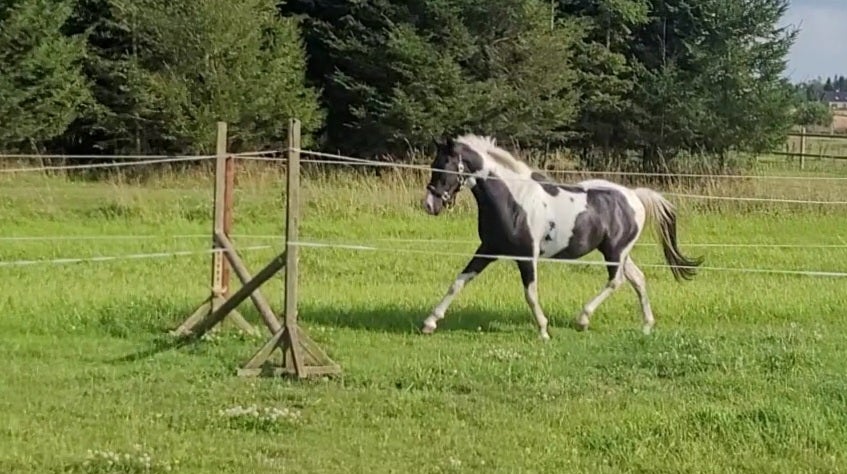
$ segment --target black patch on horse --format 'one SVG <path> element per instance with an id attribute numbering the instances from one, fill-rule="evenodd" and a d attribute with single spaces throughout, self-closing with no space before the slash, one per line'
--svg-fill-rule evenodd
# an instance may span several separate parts
<path id="1" fill-rule="evenodd" d="M 545 234 L 544 239 L 546 241 L 552 241 L 552 237 L 551 234 L 553 230 L 554 230 L 556 226 L 555 222 L 551 221 L 548 222 L 548 228 L 549 226 L 548 232 Z"/>
<path id="2" fill-rule="evenodd" d="M 473 173 L 479 171 L 483 165 L 483 159 L 476 151 L 464 144 L 458 144 L 457 149 L 457 153 L 460 158 L 465 164 L 466 172 Z"/>
<path id="3" fill-rule="evenodd" d="M 554 184 L 550 183 L 550 180 L 544 175 L 540 173 L 533 171 L 530 178 L 540 183 L 545 192 L 552 196 L 558 195 L 560 191 L 558 187 Z"/>
<path id="4" fill-rule="evenodd" d="M 576 218 L 573 234 L 566 248 L 553 257 L 560 258 L 573 259 L 582 257 L 596 248 L 602 253 L 606 261 L 617 262 L 626 246 L 631 243 L 638 231 L 635 215 L 624 194 L 614 189 L 604 188 L 587 190 L 587 209 Z M 618 267 L 611 265 L 608 269 L 611 278 Z"/>
<path id="5" fill-rule="evenodd" d="M 562 184 L 558 184 L 554 182 L 545 175 L 539 172 L 535 171 L 531 173 L 531 179 L 537 181 L 548 194 L 552 196 L 557 196 L 561 189 L 571 193 L 586 193 L 585 189 L 579 186 Z M 574 202 L 573 197 L 570 202 Z"/>
<path id="6" fill-rule="evenodd" d="M 514 199 L 504 181 L 492 174 L 490 178 L 480 179 L 472 190 L 478 205 L 478 232 L 482 245 L 492 253 L 531 256 L 533 245 L 526 212 Z"/>

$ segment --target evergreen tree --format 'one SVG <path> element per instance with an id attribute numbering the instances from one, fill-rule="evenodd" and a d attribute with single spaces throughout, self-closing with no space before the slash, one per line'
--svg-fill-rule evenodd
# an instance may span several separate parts
<path id="1" fill-rule="evenodd" d="M 79 122 L 76 131 L 80 137 L 95 140 L 100 148 L 116 152 L 150 152 L 195 153 L 208 152 L 214 147 L 215 121 L 222 120 L 229 122 L 233 149 L 249 148 L 254 149 L 278 146 L 284 139 L 289 116 L 299 118 L 303 123 L 304 145 L 308 145 L 312 133 L 320 127 L 323 117 L 317 102 L 317 91 L 305 86 L 305 57 L 296 19 L 279 17 L 274 2 L 267 0 L 210 0 L 202 2 L 175 2 L 164 0 L 85 0 L 78 14 L 79 25 L 91 31 L 89 42 L 92 53 L 87 70 L 96 82 L 95 94 L 100 105 L 99 114 Z"/>
<path id="2" fill-rule="evenodd" d="M 80 62 L 85 53 L 84 44 L 78 37 L 66 37 L 61 30 L 71 12 L 70 2 L 58 0 L 9 0 L 0 2 L 0 149 L 7 151 L 37 151 L 46 143 L 65 132 L 69 124 L 84 112 L 90 101 L 86 82 L 81 70 Z"/>
<path id="3" fill-rule="evenodd" d="M 841 75 L 792 87 L 783 77 L 787 53 L 796 33 L 778 26 L 789 0 L 289 0 L 278 5 L 272 0 L 211 0 L 204 2 L 153 0 L 76 0 L 72 16 L 68 0 L 7 0 L 0 4 L 0 114 L 9 124 L 0 137 L 5 147 L 51 146 L 66 152 L 186 153 L 211 151 L 215 120 L 230 122 L 234 149 L 276 147 L 283 139 L 289 116 L 303 120 L 307 146 L 311 134 L 319 135 L 324 147 L 354 154 L 402 153 L 410 148 L 427 146 L 434 137 L 468 131 L 490 134 L 526 147 L 575 146 L 588 166 L 601 166 L 639 151 L 644 168 L 670 167 L 679 155 L 702 152 L 721 157 L 730 149 L 765 150 L 781 139 L 788 126 L 814 110 L 797 109 L 806 101 L 820 101 L 825 91 L 847 87 Z"/>
<path id="4" fill-rule="evenodd" d="M 311 39 L 316 60 L 333 65 L 320 71 L 327 94 L 325 102 L 331 107 L 328 137 L 331 143 L 350 152 L 371 153 L 402 151 L 409 146 L 426 146 L 435 136 L 467 130 L 496 135 L 530 145 L 565 139 L 566 129 L 576 114 L 575 74 L 571 61 L 574 41 L 580 38 L 579 29 L 567 22 L 551 23 L 549 4 L 535 0 L 421 0 L 409 2 L 383 0 L 372 2 L 332 2 L 331 13 L 312 23 Z"/>
<path id="5" fill-rule="evenodd" d="M 634 70 L 628 52 L 633 39 L 632 30 L 648 22 L 649 0 L 557 0 L 557 16 L 564 18 L 576 17 L 582 23 L 587 25 L 588 33 L 584 41 L 578 43 L 575 63 L 578 68 L 580 99 L 580 112 L 576 128 L 580 135 L 579 139 L 570 141 L 579 148 L 586 165 L 591 166 L 593 161 L 608 163 L 611 154 L 625 142 L 632 112 L 632 95 L 634 83 Z M 599 148 L 600 153 L 592 160 L 594 148 Z"/>
<path id="6" fill-rule="evenodd" d="M 792 88 L 783 77 L 788 51 L 797 33 L 780 27 L 778 23 L 788 7 L 788 0 L 697 0 L 653 0 L 652 21 L 639 34 L 633 50 L 638 60 L 640 71 L 638 83 L 640 115 L 636 119 L 644 152 L 644 166 L 652 168 L 662 161 L 667 162 L 681 151 L 714 153 L 721 157 L 732 148 L 760 151 L 767 149 L 783 138 L 791 123 Z"/>

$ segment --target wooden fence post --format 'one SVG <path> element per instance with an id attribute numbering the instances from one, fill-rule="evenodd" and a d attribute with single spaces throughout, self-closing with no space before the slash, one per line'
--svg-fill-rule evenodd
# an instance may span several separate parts
<path id="1" fill-rule="evenodd" d="M 230 239 L 233 227 L 233 216 L 235 177 L 235 158 L 231 155 L 227 154 L 225 158 L 225 175 L 224 198 L 223 221 L 223 235 Z M 231 295 L 231 265 L 228 261 L 228 259 L 224 259 L 222 271 L 223 296 L 227 297 Z"/>
<path id="2" fill-rule="evenodd" d="M 207 320 L 222 306 L 230 291 L 230 269 L 224 253 L 225 249 L 220 244 L 216 236 L 221 235 L 229 236 L 232 224 L 234 165 L 227 151 L 227 122 L 217 122 L 215 181 L 212 242 L 212 248 L 216 251 L 212 254 L 211 279 L 211 294 L 172 334 L 178 336 L 185 336 L 194 333 L 197 327 L 207 327 Z M 257 329 L 248 322 L 235 310 L 231 310 L 230 315 L 230 320 L 245 332 L 252 334 L 258 334 Z"/>
<path id="3" fill-rule="evenodd" d="M 227 123 L 218 121 L 217 128 L 216 161 L 215 178 L 214 199 L 213 239 L 213 248 L 218 248 L 214 235 L 218 233 L 224 233 L 225 225 L 225 209 L 232 206 L 226 206 L 225 200 L 227 195 L 226 190 Z M 212 255 L 212 292 L 214 296 L 212 306 L 212 312 L 219 306 L 220 300 L 225 294 L 229 282 L 224 280 L 226 263 L 222 252 L 217 252 Z"/>
<path id="4" fill-rule="evenodd" d="M 294 375 L 298 378 L 322 375 L 335 375 L 341 373 L 341 369 L 310 337 L 298 323 L 298 305 L 299 249 L 297 244 L 300 215 L 300 166 L 301 126 L 299 119 L 291 119 L 288 130 L 286 213 L 285 285 L 284 326 L 238 370 L 241 376 L 253 376 L 268 372 L 277 375 L 283 374 Z M 269 368 L 267 363 L 277 348 L 281 349 L 284 365 Z"/>
<path id="5" fill-rule="evenodd" d="M 800 143 L 800 170 L 803 170 L 805 167 L 806 140 L 806 128 L 805 126 L 801 128 Z"/>
<path id="6" fill-rule="evenodd" d="M 286 204 L 286 248 L 253 277 L 239 256 L 230 236 L 233 218 L 234 161 L 226 150 L 226 123 L 218 123 L 213 230 L 213 246 L 211 294 L 190 317 L 171 333 L 181 337 L 189 336 L 197 337 L 218 327 L 227 317 L 241 328 L 254 334 L 258 332 L 236 310 L 237 306 L 247 298 L 251 298 L 272 336 L 238 372 L 241 376 L 253 376 L 268 373 L 294 375 L 301 379 L 311 376 L 340 374 L 341 370 L 298 324 L 298 286 L 299 254 L 297 246 L 300 204 L 300 121 L 292 119 L 289 126 Z M 285 269 L 285 315 L 282 325 L 259 290 L 261 286 L 281 269 Z M 233 293 L 229 290 L 231 268 L 242 282 L 242 287 Z M 280 349 L 284 364 L 268 364 L 276 349 Z"/>
<path id="7" fill-rule="evenodd" d="M 301 373 L 302 359 L 297 328 L 298 298 L 299 248 L 295 245 L 289 245 L 289 242 L 297 242 L 299 233 L 300 191 L 300 120 L 292 119 L 289 124 L 287 173 L 286 242 L 287 259 L 285 277 L 285 316 L 284 321 L 288 336 L 291 350 L 289 359 L 290 367 Z"/>

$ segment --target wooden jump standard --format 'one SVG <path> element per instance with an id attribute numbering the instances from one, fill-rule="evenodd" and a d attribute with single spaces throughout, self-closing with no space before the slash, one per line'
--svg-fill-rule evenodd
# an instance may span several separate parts
<path id="1" fill-rule="evenodd" d="M 213 249 L 218 250 L 212 257 L 212 293 L 187 320 L 171 333 L 179 337 L 199 337 L 215 328 L 227 318 L 241 329 L 251 334 L 258 334 L 256 328 L 249 324 L 236 309 L 249 296 L 272 336 L 238 371 L 240 376 L 273 375 L 293 375 L 299 378 L 312 376 L 341 374 L 341 370 L 298 324 L 298 247 L 291 246 L 273 259 L 253 277 L 241 259 L 230 237 L 232 225 L 232 193 L 234 186 L 234 158 L 227 154 L 227 123 L 218 122 L 216 178 L 214 204 Z M 297 240 L 299 223 L 300 159 L 300 121 L 292 118 L 289 125 L 288 142 L 286 210 L 286 242 Z M 261 285 L 285 268 L 285 303 L 283 323 L 279 321 L 259 289 Z M 230 265 L 243 285 L 233 293 L 229 289 Z M 280 349 L 282 360 L 278 362 L 272 360 L 276 348 Z"/>

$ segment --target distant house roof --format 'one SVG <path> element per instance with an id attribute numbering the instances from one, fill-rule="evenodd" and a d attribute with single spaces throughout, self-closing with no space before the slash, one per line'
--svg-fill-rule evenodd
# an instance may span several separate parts
<path id="1" fill-rule="evenodd" d="M 830 103 L 835 102 L 847 102 L 847 91 L 833 90 L 835 91 L 827 91 L 824 93 L 823 100 Z"/>

